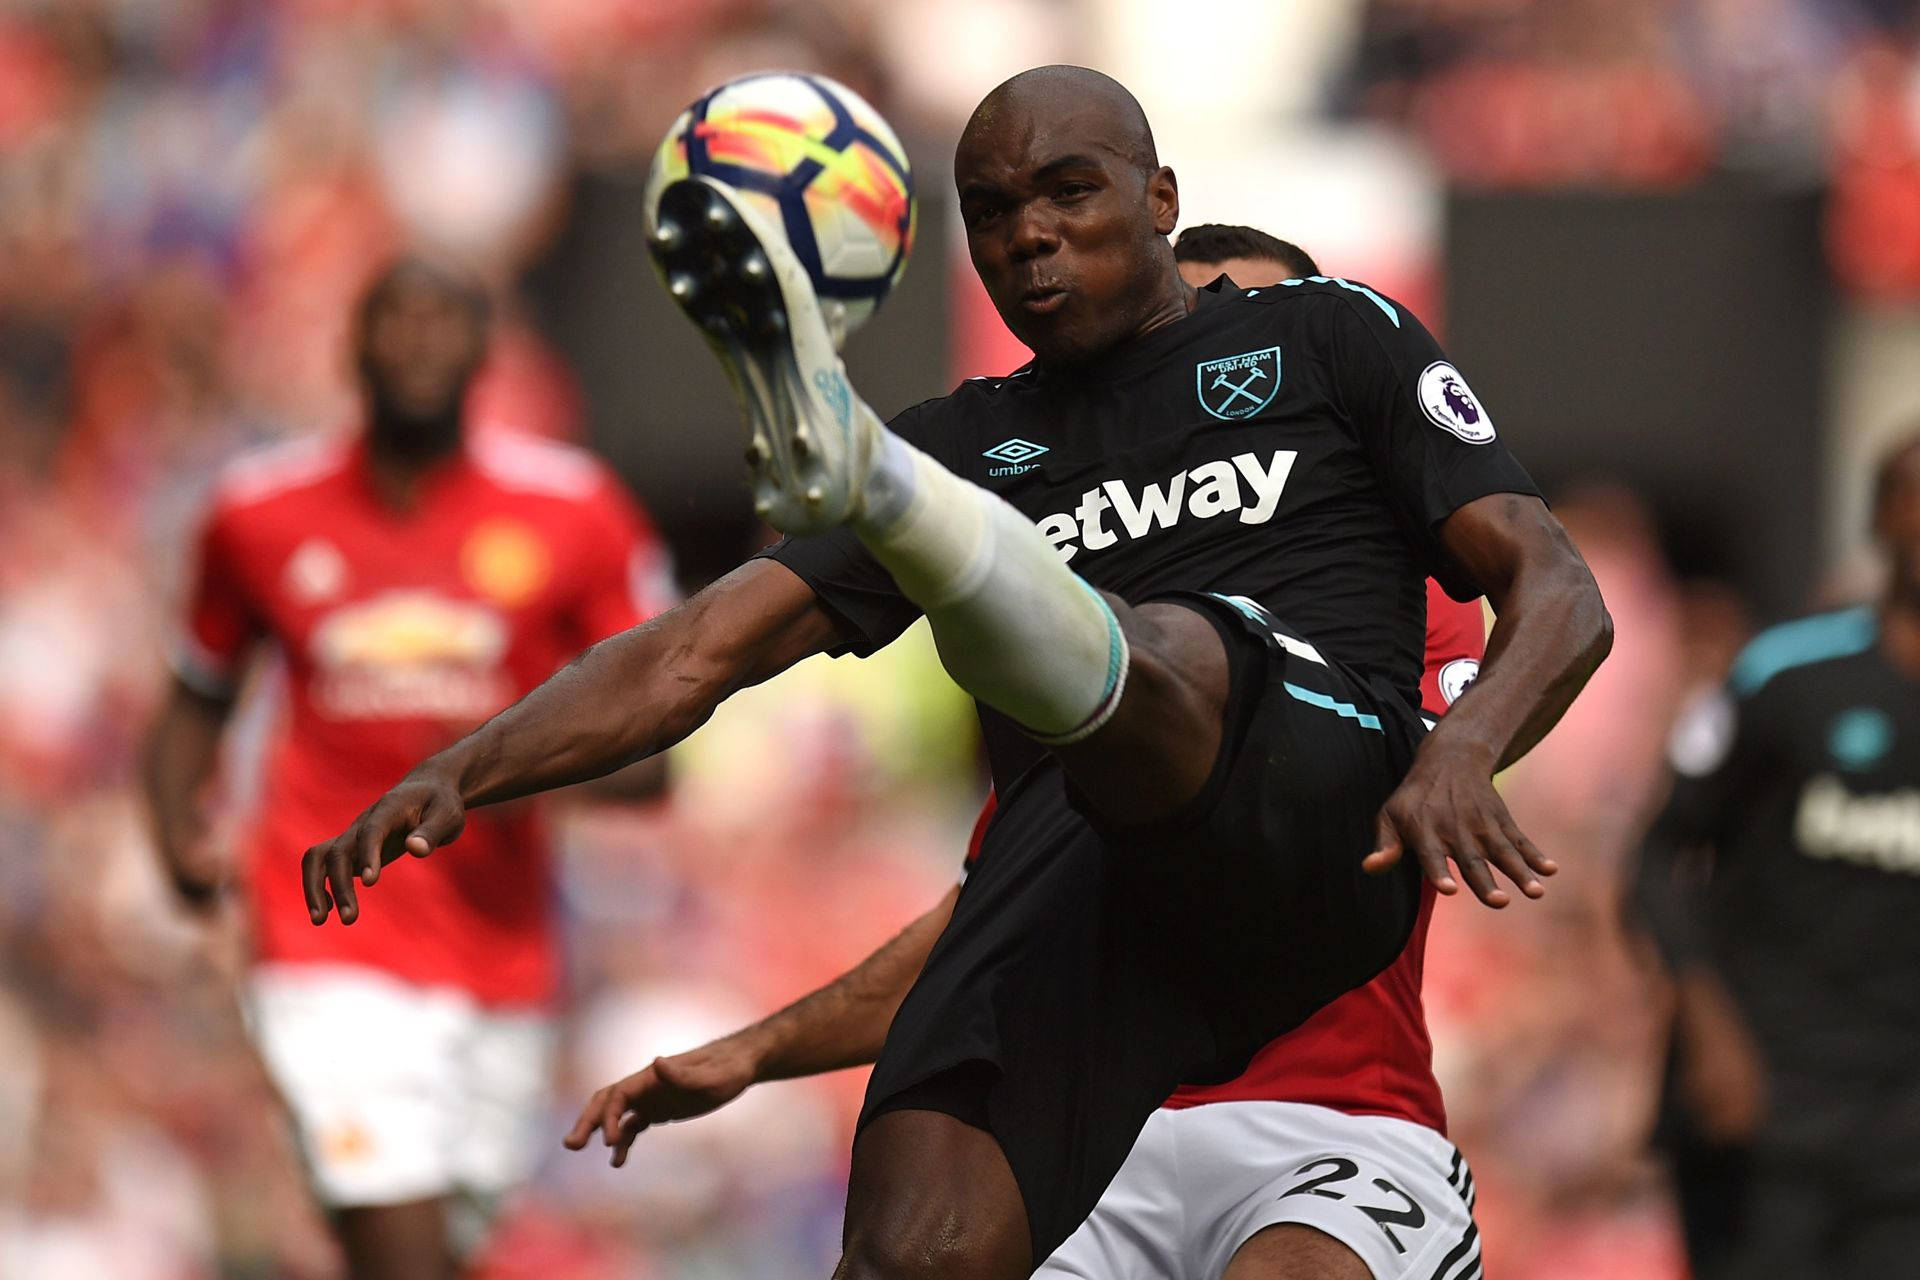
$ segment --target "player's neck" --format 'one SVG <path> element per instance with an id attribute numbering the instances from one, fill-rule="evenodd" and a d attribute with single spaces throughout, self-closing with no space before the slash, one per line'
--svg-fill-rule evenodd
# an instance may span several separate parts
<path id="1" fill-rule="evenodd" d="M 1042 356 L 1038 362 L 1047 369 L 1069 376 L 1091 376 L 1122 366 L 1138 354 L 1136 343 L 1188 317 L 1198 306 L 1198 292 L 1175 275 L 1171 279 L 1171 286 L 1113 343 L 1098 350 L 1075 357 L 1059 356 Z"/>
<path id="2" fill-rule="evenodd" d="M 1883 601 L 1880 609 L 1882 649 L 1889 662 L 1898 670 L 1910 678 L 1920 680 L 1920 591 L 1906 590 L 1896 587 Z"/>
<path id="3" fill-rule="evenodd" d="M 457 455 L 463 445 L 459 437 L 437 444 L 431 449 L 402 448 L 374 433 L 369 433 L 366 450 L 366 470 L 369 484 L 378 502 L 389 509 L 404 512 L 417 507 L 427 477 Z"/>
<path id="4" fill-rule="evenodd" d="M 1170 287 L 1158 304 L 1143 320 L 1132 336 L 1138 338 L 1186 318 L 1198 307 L 1198 292 L 1175 273 L 1171 278 Z"/>

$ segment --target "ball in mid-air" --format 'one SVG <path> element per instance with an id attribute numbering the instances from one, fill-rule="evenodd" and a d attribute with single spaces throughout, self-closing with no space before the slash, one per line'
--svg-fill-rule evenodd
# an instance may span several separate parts
<path id="1" fill-rule="evenodd" d="M 870 317 L 902 274 L 912 243 L 916 219 L 910 168 L 899 139 L 878 112 L 845 86 L 812 73 L 772 72 L 737 77 L 708 92 L 678 117 L 656 154 L 645 200 L 651 218 L 664 187 L 687 176 L 711 178 L 742 194 L 763 222 L 779 228 L 810 276 L 817 294 L 844 334 Z"/>

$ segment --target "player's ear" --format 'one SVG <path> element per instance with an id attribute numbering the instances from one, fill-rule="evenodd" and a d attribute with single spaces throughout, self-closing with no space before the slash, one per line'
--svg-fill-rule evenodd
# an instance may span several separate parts
<path id="1" fill-rule="evenodd" d="M 1162 236 L 1170 235 L 1178 223 L 1179 201 L 1176 176 L 1170 167 L 1162 166 L 1147 176 L 1146 191 L 1149 209 L 1152 213 L 1156 233 Z"/>

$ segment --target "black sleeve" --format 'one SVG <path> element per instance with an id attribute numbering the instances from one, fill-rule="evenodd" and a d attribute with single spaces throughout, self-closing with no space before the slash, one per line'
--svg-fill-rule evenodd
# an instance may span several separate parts
<path id="1" fill-rule="evenodd" d="M 1740 796 L 1754 783 L 1755 717 L 1751 703 L 1739 703 L 1728 693 L 1718 692 L 1691 702 L 1678 719 L 1668 746 L 1673 783 L 1668 800 L 1646 835 L 1629 887 L 1628 904 L 1672 971 L 1678 972 L 1708 961 L 1704 919 L 1706 890 Z"/>
<path id="2" fill-rule="evenodd" d="M 837 627 L 843 644 L 832 651 L 836 657 L 849 653 L 863 658 L 891 643 L 922 615 L 918 607 L 902 595 L 888 571 L 879 564 L 850 530 L 842 527 L 820 535 L 798 538 L 786 537 L 755 555 L 781 563 L 807 583 Z M 912 406 L 887 423 L 890 430 L 947 464 L 936 449 L 937 441 L 929 438 L 929 406 L 938 401 Z"/>
<path id="3" fill-rule="evenodd" d="M 837 656 L 848 653 L 864 657 L 888 645 L 920 616 L 920 609 L 902 595 L 887 570 L 876 561 L 850 530 L 842 527 L 823 534 L 800 538 L 783 538 L 754 557 L 773 559 L 798 575 L 815 592 L 820 604 L 836 624 L 843 644 L 831 652 Z"/>
<path id="4" fill-rule="evenodd" d="M 1457 600 L 1475 599 L 1482 592 L 1446 555 L 1437 534 L 1438 525 L 1466 503 L 1500 492 L 1541 496 L 1532 479 L 1496 436 L 1490 415 L 1424 326 L 1406 308 L 1364 287 L 1334 280 L 1325 286 L 1331 333 L 1327 359 L 1333 394 L 1362 445 L 1424 567 Z"/>

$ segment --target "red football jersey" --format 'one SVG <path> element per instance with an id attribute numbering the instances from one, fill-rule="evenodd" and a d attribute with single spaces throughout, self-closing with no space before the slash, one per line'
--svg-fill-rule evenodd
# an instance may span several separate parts
<path id="1" fill-rule="evenodd" d="M 1320 1105 L 1346 1113 L 1399 1117 L 1445 1133 L 1446 1121 L 1441 1094 L 1431 1068 L 1431 1048 L 1421 996 L 1425 944 L 1436 894 L 1430 885 L 1423 885 L 1420 910 L 1408 942 L 1397 960 L 1373 980 L 1328 1004 L 1302 1025 L 1265 1046 L 1238 1078 L 1220 1085 L 1179 1089 L 1164 1105 L 1179 1108 L 1226 1101 L 1282 1101 Z M 1423 706 L 1430 715 L 1441 715 L 1472 680 L 1484 651 L 1484 621 L 1478 601 L 1462 605 L 1429 580 Z M 975 827 L 969 863 L 977 852 L 995 803 L 992 796 Z"/>
<path id="2" fill-rule="evenodd" d="M 298 863 L 307 846 L 345 830 L 362 809 L 418 762 L 524 694 L 581 649 L 671 606 L 674 592 L 666 552 L 640 511 L 600 463 L 576 449 L 488 430 L 423 479 L 416 506 L 402 512 L 380 502 L 371 486 L 364 447 L 356 440 L 302 443 L 238 462 L 222 478 L 201 538 L 188 622 L 175 662 L 183 681 L 211 692 L 230 689 L 254 641 L 270 641 L 283 657 L 286 694 L 270 747 L 257 816 L 244 831 L 244 868 L 258 960 L 365 963 L 416 983 L 457 985 L 489 1004 L 538 1004 L 553 995 L 559 973 L 543 835 L 534 806 L 525 802 L 474 811 L 453 847 L 383 878 L 354 927 L 313 927 L 302 899 Z"/>

